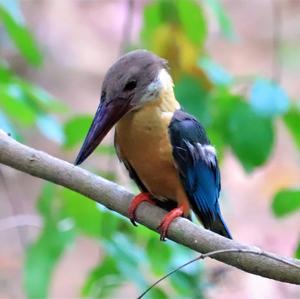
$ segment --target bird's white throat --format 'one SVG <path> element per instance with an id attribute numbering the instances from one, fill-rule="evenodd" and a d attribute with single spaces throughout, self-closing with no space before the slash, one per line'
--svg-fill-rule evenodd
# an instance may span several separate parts
<path id="1" fill-rule="evenodd" d="M 174 83 L 173 85 L 173 81 L 170 75 L 167 71 L 167 70 L 163 68 L 163 69 L 160 70 L 157 77 L 154 82 L 150 83 L 147 88 L 150 93 L 153 92 L 160 92 L 160 91 L 173 89 Z"/>
<path id="2" fill-rule="evenodd" d="M 152 82 L 148 85 L 146 92 L 146 93 L 141 100 L 142 105 L 143 104 L 150 101 L 157 99 L 162 92 L 169 92 L 173 93 L 173 85 L 174 87 L 173 81 L 170 75 L 167 71 L 166 69 L 161 69 L 158 74 L 157 78 Z"/>

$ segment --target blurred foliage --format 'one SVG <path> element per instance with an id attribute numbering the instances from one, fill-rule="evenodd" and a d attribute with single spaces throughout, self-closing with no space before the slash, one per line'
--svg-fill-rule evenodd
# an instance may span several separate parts
<path id="1" fill-rule="evenodd" d="M 55 99 L 44 90 L 39 87 L 24 80 L 15 74 L 6 61 L 0 58 L 0 103 L 1 107 L 0 122 L 15 138 L 22 139 L 22 133 L 23 129 L 28 129 L 35 126 L 45 137 L 57 142 L 62 143 L 64 137 L 61 126 L 54 115 L 54 113 L 65 111 L 65 106 L 60 102 Z M 0 0 L 0 24 L 2 24 L 7 34 L 14 43 L 17 49 L 27 62 L 36 67 L 41 65 L 42 61 L 42 55 L 33 37 L 26 27 L 22 24 L 21 11 L 17 1 L 6 1 Z M 9 47 L 9 40 L 7 40 L 7 47 Z M 5 42 L 1 47 L 5 47 Z"/>
<path id="2" fill-rule="evenodd" d="M 292 188 L 290 189 L 285 189 L 281 190 L 275 194 L 272 204 L 272 208 L 274 215 L 278 217 L 279 218 L 287 216 L 293 213 L 298 212 L 299 214 L 300 208 L 300 188 Z M 295 257 L 300 259 L 300 240 L 299 238 L 298 244 L 295 250 Z"/>
<path id="3" fill-rule="evenodd" d="M 291 107 L 289 111 L 284 115 L 283 119 L 292 136 L 295 143 L 298 148 L 300 149 L 300 132 L 299 128 L 300 118 L 300 107 L 294 106 L 296 107 Z"/>
<path id="4" fill-rule="evenodd" d="M 299 209 L 300 209 L 300 190 L 292 190 L 286 189 L 288 190 L 282 190 L 275 195 L 272 206 L 273 211 L 276 216 L 281 217 L 285 216 Z"/>
<path id="5" fill-rule="evenodd" d="M 33 65 L 38 66 L 42 63 L 42 55 L 34 39 L 29 31 L 23 26 L 20 17 L 22 13 L 18 12 L 19 8 L 16 4 L 18 2 L 14 1 L 8 2 L 9 1 L 2 0 L 0 3 L 0 18 L 1 22 L 5 28 L 11 39 L 15 44 L 18 49 L 22 55 L 27 61 Z"/>
<path id="6" fill-rule="evenodd" d="M 73 243 L 74 239 L 77 235 L 83 234 L 96 240 L 101 240 L 100 246 L 104 252 L 104 256 L 90 273 L 82 289 L 81 296 L 91 298 L 103 298 L 108 297 L 117 292 L 118 288 L 130 281 L 135 283 L 142 292 L 150 282 L 149 277 L 160 275 L 179 265 L 182 261 L 187 259 L 189 255 L 189 250 L 182 247 L 176 247 L 172 244 L 165 244 L 159 241 L 156 234 L 141 226 L 134 230 L 128 220 L 108 210 L 79 194 L 69 190 L 46 184 L 39 200 L 38 208 L 44 220 L 44 228 L 38 240 L 28 249 L 25 270 L 25 287 L 29 298 L 45 298 L 48 291 L 50 278 L 55 266 L 64 250 Z M 198 299 L 201 292 L 201 281 L 199 277 L 202 271 L 201 266 L 177 273 L 174 277 L 181 281 L 180 277 L 183 276 L 189 283 L 189 289 L 193 284 L 193 290 L 188 289 L 184 291 Z M 165 291 L 159 288 L 148 298 L 169 298 Z M 185 289 L 187 282 L 183 280 L 173 289 Z M 177 298 L 173 290 L 171 295 Z M 144 277 L 141 273 L 145 273 Z"/>
<path id="7" fill-rule="evenodd" d="M 66 138 L 64 145 L 65 150 L 66 149 L 71 149 L 75 146 L 81 145 L 80 144 L 84 138 L 91 124 L 93 119 L 91 115 L 80 115 L 74 117 L 67 121 L 64 125 L 64 131 Z"/>
<path id="8" fill-rule="evenodd" d="M 272 153 L 276 136 L 275 121 L 281 120 L 288 129 L 297 147 L 300 148 L 300 110 L 298 106 L 291 105 L 286 92 L 277 84 L 265 78 L 255 78 L 250 82 L 250 93 L 238 94 L 233 92 L 237 80 L 208 56 L 205 50 L 208 28 L 206 13 L 208 9 L 215 17 L 224 38 L 234 40 L 236 36 L 229 18 L 218 0 L 208 0 L 201 2 L 190 0 L 154 0 L 144 7 L 144 22 L 141 34 L 141 45 L 168 59 L 175 82 L 175 92 L 183 107 L 197 117 L 207 129 L 212 141 L 216 146 L 220 157 L 224 156 L 225 151 L 230 150 L 248 173 L 267 163 Z M 154 280 L 190 259 L 192 253 L 187 249 L 170 242 L 162 243 L 156 234 L 141 226 L 135 229 L 130 225 L 129 221 L 74 192 L 46 183 L 42 191 L 38 204 L 38 209 L 44 220 L 43 228 L 38 238 L 27 251 L 24 273 L 24 285 L 28 298 L 46 298 L 48 293 L 54 269 L 66 250 L 71 246 L 78 235 L 85 235 L 98 241 L 104 256 L 89 274 L 82 288 L 81 296 L 91 298 L 107 298 L 118 292 L 120 287 L 131 281 L 142 291 Z M 35 129 L 46 137 L 61 145 L 63 151 L 77 150 L 85 135 L 93 117 L 86 115 L 73 116 L 63 124 L 57 121 L 57 115 L 68 111 L 67 107 L 39 87 L 20 78 L 5 59 L 0 59 L 0 127 L 21 140 L 25 131 Z M 0 34 L 7 34 L 7 45 L 11 40 L 26 62 L 35 67 L 40 67 L 43 60 L 42 54 L 34 38 L 25 26 L 18 0 L 7 1 L 0 0 Z M 173 275 L 159 287 L 151 291 L 147 298 L 203 298 L 205 287 L 205 278 L 203 274 L 203 264 L 197 263 Z M 282 217 L 300 209 L 300 190 L 281 190 L 273 200 L 272 208 L 276 216 Z M 102 146 L 96 151 L 100 155 L 110 156 L 114 153 L 113 146 Z M 114 169 L 104 176 L 116 179 Z M 295 253 L 300 257 L 300 244 Z M 103 170 L 95 169 L 97 173 L 103 174 Z"/>

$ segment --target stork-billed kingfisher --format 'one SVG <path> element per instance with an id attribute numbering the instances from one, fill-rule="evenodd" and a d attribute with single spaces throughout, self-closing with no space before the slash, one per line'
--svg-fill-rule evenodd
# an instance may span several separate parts
<path id="1" fill-rule="evenodd" d="M 140 202 L 147 201 L 168 210 L 159 227 L 161 241 L 165 239 L 170 223 L 176 218 L 181 216 L 189 218 L 191 208 L 205 227 L 230 239 L 231 235 L 222 217 L 218 200 L 221 186 L 219 169 L 215 149 L 210 143 L 203 126 L 191 115 L 182 110 L 174 95 L 172 79 L 168 72 L 167 61 L 146 50 L 136 50 L 126 54 L 118 59 L 109 69 L 103 81 L 101 99 L 91 126 L 75 162 L 75 166 L 81 164 L 95 149 L 112 127 L 116 124 L 115 135 L 115 146 L 118 157 L 124 164 L 128 171 L 130 176 L 136 183 L 141 191 L 132 201 L 129 208 L 129 217 L 135 225 L 135 212 Z"/>

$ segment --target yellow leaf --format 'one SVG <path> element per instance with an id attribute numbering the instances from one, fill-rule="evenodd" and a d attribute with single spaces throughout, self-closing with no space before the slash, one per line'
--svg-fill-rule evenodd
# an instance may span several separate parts
<path id="1" fill-rule="evenodd" d="M 200 83 L 209 90 L 211 88 L 211 84 L 206 75 L 202 70 L 198 67 L 197 62 L 199 58 L 203 52 L 201 45 L 197 46 L 188 39 L 186 35 L 181 28 L 174 24 L 167 23 L 157 28 L 155 31 L 154 31 L 150 40 L 150 49 L 158 55 L 168 60 L 172 77 L 176 81 L 183 75 L 189 74 L 199 79 L 199 83 Z"/>
<path id="2" fill-rule="evenodd" d="M 172 75 L 175 80 L 179 77 L 180 73 L 186 73 L 190 71 L 196 64 L 201 49 L 190 42 L 180 28 L 173 24 L 165 24 L 157 28 L 152 37 L 151 44 L 150 46 L 152 51 L 158 55 L 167 59 L 169 63 L 171 70 Z"/>

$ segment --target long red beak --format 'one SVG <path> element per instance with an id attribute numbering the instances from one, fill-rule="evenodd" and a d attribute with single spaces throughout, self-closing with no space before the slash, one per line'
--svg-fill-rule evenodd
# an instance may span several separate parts
<path id="1" fill-rule="evenodd" d="M 130 107 L 128 102 L 124 99 L 118 99 L 111 101 L 107 102 L 102 100 L 98 107 L 94 118 L 90 128 L 84 142 L 76 159 L 74 164 L 77 165 L 81 164 L 95 149 L 99 145 L 103 139 L 113 126 L 113 125 L 117 123 L 125 113 L 129 111 Z"/>

